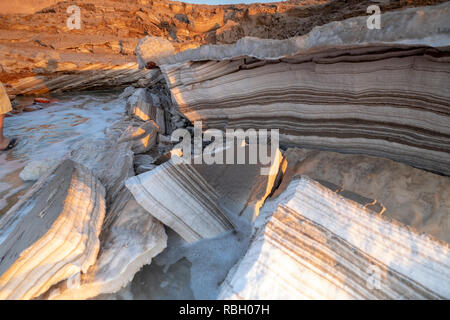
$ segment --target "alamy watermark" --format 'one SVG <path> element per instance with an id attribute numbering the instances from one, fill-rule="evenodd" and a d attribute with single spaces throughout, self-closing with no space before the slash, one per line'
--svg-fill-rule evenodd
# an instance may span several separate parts
<path id="1" fill-rule="evenodd" d="M 370 265 L 367 271 L 368 275 L 367 279 L 366 280 L 366 284 L 370 291 L 371 290 L 381 290 L 381 272 L 380 268 L 375 265 Z"/>
<path id="2" fill-rule="evenodd" d="M 173 162 L 176 164 L 189 163 L 198 164 L 259 164 L 264 167 L 261 168 L 261 175 L 269 175 L 273 174 L 273 165 L 280 161 L 279 140 L 279 129 L 273 129 L 269 130 L 265 129 L 248 129 L 244 131 L 243 129 L 227 129 L 224 131 L 216 129 L 209 129 L 203 132 L 201 121 L 194 121 L 193 141 L 190 133 L 187 129 L 181 128 L 174 131 L 171 136 L 171 141 L 177 143 L 173 150 L 179 150 L 180 156 L 173 156 Z M 203 149 L 203 142 L 210 143 Z"/>
<path id="3" fill-rule="evenodd" d="M 76 5 L 72 5 L 67 8 L 66 12 L 71 15 L 67 18 L 66 23 L 66 25 L 69 30 L 77 29 L 81 29 L 81 9 Z"/>
<path id="4" fill-rule="evenodd" d="M 66 12 L 70 15 L 66 21 L 67 28 L 70 30 L 81 29 L 81 10 L 79 6 L 75 5 L 72 5 L 67 8 Z M 377 29 L 381 29 L 381 8 L 377 5 L 371 5 L 367 8 L 366 12 L 371 15 L 367 18 L 366 23 L 368 29 L 370 30 Z"/>

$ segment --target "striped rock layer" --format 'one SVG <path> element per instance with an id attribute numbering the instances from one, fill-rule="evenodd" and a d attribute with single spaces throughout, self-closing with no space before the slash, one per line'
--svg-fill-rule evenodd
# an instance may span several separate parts
<path id="1" fill-rule="evenodd" d="M 214 237 L 234 228 L 223 209 L 218 204 L 219 195 L 195 169 L 190 164 L 174 164 L 173 160 L 171 160 L 146 173 L 128 179 L 125 183 L 126 187 L 130 190 L 137 202 L 152 215 L 178 233 L 186 242 L 194 242 L 201 239 Z"/>
<path id="2" fill-rule="evenodd" d="M 118 291 L 133 279 L 134 275 L 146 264 L 150 264 L 153 258 L 165 249 L 167 241 L 167 236 L 162 224 L 139 205 L 133 198 L 130 192 L 124 187 L 108 210 L 107 217 L 103 226 L 100 240 L 101 248 L 96 263 L 85 273 L 80 275 L 76 278 L 64 281 L 53 287 L 40 298 L 47 299 L 88 299 L 99 295 Z"/>
<path id="3" fill-rule="evenodd" d="M 363 204 L 368 208 L 414 228 L 421 233 L 425 232 L 439 239 L 450 243 L 450 177 L 442 176 L 387 159 L 361 155 L 344 154 L 332 152 L 294 148 L 290 148 L 284 154 L 286 166 L 282 182 L 272 197 L 275 197 L 282 193 L 295 175 L 305 175 L 321 183 L 325 182 L 336 185 L 331 189 L 349 198 L 346 193 L 353 192 L 369 199 Z M 357 201 L 356 197 L 352 200 Z"/>
<path id="4" fill-rule="evenodd" d="M 282 40 L 268 40 L 245 38 L 232 45 L 204 46 L 169 57 L 165 56 L 156 61 L 160 66 L 177 107 L 191 122 L 202 120 L 204 128 L 255 128 L 280 129 L 280 139 L 283 144 L 340 151 L 346 153 L 360 153 L 388 158 L 439 173 L 450 174 L 450 62 L 448 57 L 450 42 L 450 3 L 437 6 L 415 8 L 383 14 L 381 18 L 384 28 L 369 31 L 366 26 L 366 17 L 358 17 L 314 28 L 308 35 Z"/>
<path id="5" fill-rule="evenodd" d="M 31 299 L 43 293 L 53 285 L 76 274 L 87 272 L 88 268 L 95 263 L 100 245 L 99 236 L 105 213 L 105 191 L 103 187 L 87 168 L 70 160 L 66 160 L 48 174 L 40 179 L 18 203 L 5 214 L 0 221 L 0 299 Z"/>
<path id="6" fill-rule="evenodd" d="M 76 70 L 66 70 L 63 72 L 46 75 L 40 75 L 25 77 L 8 82 L 11 87 L 7 92 L 12 95 L 23 94 L 41 94 L 49 92 L 60 92 L 74 90 L 81 90 L 110 87 L 115 87 L 127 84 L 135 83 L 141 79 L 145 79 L 146 71 L 137 69 L 139 64 L 132 62 L 116 65 L 111 65 L 103 63 L 94 63 L 80 68 Z"/>
<path id="7" fill-rule="evenodd" d="M 307 177 L 301 177 L 292 182 L 279 199 L 278 205 L 265 226 L 259 229 L 245 256 L 231 270 L 223 284 L 219 298 L 224 299 L 448 299 L 450 295 L 450 248 L 447 243 L 441 242 L 373 212 L 356 203 L 341 196 Z"/>

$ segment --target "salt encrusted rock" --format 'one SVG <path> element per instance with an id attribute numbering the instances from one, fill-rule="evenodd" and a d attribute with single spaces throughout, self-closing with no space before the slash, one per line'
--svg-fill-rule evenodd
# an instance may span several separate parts
<path id="1" fill-rule="evenodd" d="M 10 209 L 0 221 L 0 299 L 31 299 L 43 293 L 51 286 L 80 272 L 84 273 L 95 263 L 99 249 L 99 236 L 105 213 L 105 191 L 102 185 L 87 168 L 70 160 L 65 160 L 56 168 L 40 179 L 15 206 Z"/>
<path id="2" fill-rule="evenodd" d="M 127 128 L 119 139 L 118 143 L 128 142 L 131 141 L 131 150 L 136 154 L 144 153 L 150 150 L 154 145 L 155 147 L 158 134 L 159 128 L 153 119 L 144 123 L 139 123 L 131 125 Z"/>
<path id="3" fill-rule="evenodd" d="M 98 177 L 104 186 L 107 192 L 106 202 L 109 206 L 123 187 L 125 179 L 134 175 L 132 145 L 132 141 L 118 143 L 119 139 L 130 125 L 130 121 L 118 121 L 106 130 L 106 137 L 101 139 L 90 139 L 83 141 L 73 149 L 70 156 L 73 160 L 84 165 L 93 171 L 94 175 Z"/>
<path id="4" fill-rule="evenodd" d="M 100 294 L 116 292 L 132 280 L 133 276 L 143 265 L 151 263 L 153 257 L 159 254 L 166 247 L 167 237 L 163 225 L 153 217 L 136 202 L 129 191 L 124 187 L 117 197 L 109 210 L 102 229 L 101 242 L 101 249 L 95 265 L 89 268 L 88 272 L 80 276 L 77 281 L 65 281 L 52 288 L 43 298 L 52 299 L 85 299 L 94 297 Z"/>
<path id="5" fill-rule="evenodd" d="M 273 162 L 265 165 L 259 164 L 249 164 L 249 147 L 244 147 L 244 164 L 237 164 L 237 151 L 234 152 L 234 164 L 177 164 L 168 153 L 164 159 L 158 158 L 152 164 L 161 166 L 149 168 L 150 171 L 128 179 L 126 185 L 138 202 L 151 214 L 174 230 L 188 242 L 213 237 L 233 227 L 225 212 L 244 217 L 248 220 L 252 220 L 258 215 L 259 211 L 265 200 L 272 192 L 280 170 L 280 164 L 283 158 L 279 150 L 275 150 Z M 216 151 L 216 156 L 225 160 L 226 153 L 222 151 Z M 267 175 L 262 175 L 262 168 L 267 169 Z M 176 148 L 171 153 L 176 153 Z"/>
<path id="6" fill-rule="evenodd" d="M 136 89 L 133 86 L 129 86 L 125 88 L 123 92 L 119 95 L 119 99 L 120 98 L 124 99 L 129 97 L 133 94 Z"/>
<path id="7" fill-rule="evenodd" d="M 124 143 L 118 144 L 106 139 L 98 139 L 94 140 L 84 141 L 80 148 L 75 149 L 72 153 L 71 158 L 75 161 L 82 163 L 92 170 L 94 174 L 98 177 L 107 190 L 107 204 L 111 203 L 123 186 L 124 180 L 129 177 L 134 175 L 133 162 L 133 154 L 130 143 Z"/>
<path id="8" fill-rule="evenodd" d="M 129 178 L 125 183 L 138 203 L 152 215 L 178 233 L 186 242 L 194 242 L 206 238 L 214 237 L 234 228 L 233 225 L 223 210 L 218 204 L 218 196 L 216 192 L 192 166 L 187 164 L 175 165 L 172 159 L 154 169 L 134 177 Z"/>
<path id="9" fill-rule="evenodd" d="M 136 167 L 135 170 L 135 171 L 137 175 L 147 172 L 156 168 L 158 166 L 154 164 L 149 164 L 147 165 L 141 165 Z"/>
<path id="10" fill-rule="evenodd" d="M 328 181 L 338 186 L 335 190 L 355 192 L 367 198 L 376 199 L 375 202 L 367 204 L 368 209 L 380 204 L 386 209 L 382 213 L 405 224 L 413 227 L 419 231 L 428 233 L 439 239 L 450 242 L 450 178 L 428 172 L 386 159 L 360 155 L 351 155 L 322 151 L 299 149 L 288 149 L 284 155 L 287 163 L 283 180 L 273 196 L 279 195 L 288 185 L 293 176 L 298 174 L 305 175 L 319 181 Z"/>
<path id="11" fill-rule="evenodd" d="M 20 178 L 25 181 L 36 181 L 61 162 L 61 160 L 57 159 L 47 159 L 43 160 L 33 160 L 29 162 L 19 174 Z"/>
<path id="12" fill-rule="evenodd" d="M 137 85 L 139 87 L 144 88 L 151 87 L 161 81 L 164 81 L 164 77 L 161 72 L 159 68 L 155 68 L 150 70 L 143 79 L 138 80 Z"/>
<path id="13" fill-rule="evenodd" d="M 136 62 L 116 64 L 97 62 L 79 61 L 70 65 L 76 66 L 76 70 L 69 68 L 63 72 L 50 72 L 50 75 L 38 75 L 23 77 L 19 77 L 15 80 L 9 82 L 13 89 L 11 89 L 13 94 L 40 94 L 48 92 L 59 92 L 77 90 L 83 90 L 95 88 L 115 87 L 135 82 L 146 76 L 147 71 L 139 69 Z M 43 60 L 42 62 L 51 64 L 51 60 L 47 61 Z M 60 59 L 59 53 L 56 59 Z"/>
<path id="14" fill-rule="evenodd" d="M 139 154 L 134 157 L 134 163 L 135 171 L 136 175 L 138 175 L 151 170 L 157 167 L 157 165 L 153 163 L 155 162 L 156 158 L 150 155 L 146 154 Z"/>
<path id="15" fill-rule="evenodd" d="M 142 68 L 147 66 L 152 67 L 148 65 L 152 63 L 157 64 L 163 57 L 171 56 L 175 53 L 174 48 L 170 41 L 164 38 L 158 37 L 153 37 L 147 36 L 140 40 L 136 48 L 135 52 L 138 59 L 139 67 Z"/>
<path id="16" fill-rule="evenodd" d="M 166 131 L 165 127 L 166 127 L 165 113 L 158 95 L 151 93 L 145 88 L 139 88 L 128 98 L 126 106 L 127 114 L 138 119 L 143 121 L 154 120 L 157 124 L 160 130 L 160 132 L 165 133 Z"/>
<path id="17" fill-rule="evenodd" d="M 277 208 L 269 218 L 267 224 L 258 230 L 245 256 L 232 269 L 223 284 L 219 298 L 224 299 L 437 299 L 448 299 L 450 295 L 450 248 L 448 244 L 437 240 L 426 234 L 419 234 L 413 229 L 374 213 L 358 204 L 339 195 L 306 177 L 301 177 L 292 181 L 284 193 L 279 197 Z"/>
<path id="18" fill-rule="evenodd" d="M 128 99 L 126 105 L 126 111 L 129 116 L 134 116 L 141 120 L 146 121 L 150 119 L 149 115 L 152 106 L 149 100 L 148 93 L 146 88 L 138 88 Z"/>
<path id="19" fill-rule="evenodd" d="M 240 57 L 251 57 L 256 59 L 276 61 L 283 58 L 303 55 L 308 61 L 312 58 L 311 54 L 323 53 L 327 56 L 336 57 L 340 55 L 336 49 L 346 49 L 354 47 L 381 46 L 399 45 L 399 47 L 416 46 L 444 47 L 448 45 L 450 30 L 450 23 L 448 19 L 450 12 L 450 4 L 444 3 L 439 5 L 404 9 L 383 13 L 381 17 L 384 28 L 373 30 L 367 28 L 367 15 L 336 21 L 315 27 L 307 34 L 282 40 L 270 39 L 264 39 L 253 37 L 244 37 L 232 44 L 220 45 L 206 45 L 180 52 L 175 55 L 163 54 L 158 56 L 156 52 L 150 50 L 148 55 L 152 59 L 147 59 L 143 47 L 138 54 L 144 63 L 154 61 L 160 66 L 195 61 L 233 60 Z"/>
<path id="20" fill-rule="evenodd" d="M 245 155 L 245 159 L 244 164 L 237 164 L 237 148 L 235 148 L 234 157 L 234 164 L 226 164 L 226 151 L 218 151 L 215 153 L 224 159 L 224 164 L 202 164 L 193 166 L 216 191 L 219 196 L 219 203 L 226 210 L 244 218 L 249 221 L 253 221 L 258 215 L 260 209 L 266 199 L 273 191 L 280 173 L 280 165 L 283 159 L 280 149 L 274 152 L 274 158 L 272 163 L 268 165 L 256 164 L 250 164 L 249 157 L 250 148 L 247 145 L 244 149 Z M 265 167 L 268 169 L 269 174 L 265 175 L 261 175 L 261 169 Z"/>
<path id="21" fill-rule="evenodd" d="M 202 120 L 204 128 L 256 128 L 280 128 L 280 143 L 311 148 L 318 148 L 349 153 L 359 153 L 388 158 L 439 173 L 450 175 L 450 116 L 448 106 L 450 99 L 450 62 L 447 56 L 450 43 L 450 3 L 440 5 L 389 12 L 382 15 L 383 27 L 379 30 L 369 30 L 366 26 L 367 16 L 348 19 L 314 28 L 309 34 L 284 40 L 245 38 L 232 45 L 212 45 L 182 52 L 174 56 L 161 59 L 160 66 L 177 107 L 191 122 Z"/>

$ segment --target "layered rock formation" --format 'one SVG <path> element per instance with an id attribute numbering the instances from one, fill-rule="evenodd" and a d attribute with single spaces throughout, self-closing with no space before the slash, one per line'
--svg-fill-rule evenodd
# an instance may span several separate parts
<path id="1" fill-rule="evenodd" d="M 95 263 L 100 246 L 99 236 L 105 213 L 105 191 L 103 187 L 88 169 L 70 160 L 66 160 L 47 175 L 41 178 L 18 203 L 5 214 L 0 221 L 0 299 L 30 299 L 38 296 L 60 281 L 80 273 L 86 273 L 89 267 Z"/>
<path id="2" fill-rule="evenodd" d="M 144 74 L 136 68 L 134 52 L 138 40 L 148 35 L 162 37 L 171 41 L 177 51 L 198 47 L 203 44 L 232 43 L 245 36 L 273 39 L 283 39 L 308 32 L 315 26 L 364 14 L 372 1 L 323 0 L 293 1 L 265 4 L 209 6 L 189 4 L 164 0 L 152 1 L 132 0 L 125 2 L 117 0 L 79 0 L 75 1 L 27 0 L 15 3 L 5 2 L 0 3 L 0 81 L 8 84 L 8 94 L 36 94 L 49 91 L 57 91 L 101 87 L 112 87 L 122 84 L 137 82 Z M 444 2 L 444 0 L 404 0 L 398 1 L 386 1 L 378 3 L 384 12 L 410 6 L 429 5 Z M 72 5 L 79 5 L 81 29 L 68 29 L 66 21 L 71 16 L 66 9 Z"/>
<path id="3" fill-rule="evenodd" d="M 162 95 L 159 95 L 150 91 L 145 88 L 139 88 L 128 98 L 126 108 L 128 115 L 142 121 L 154 120 L 158 126 L 158 130 L 163 134 L 171 132 L 171 125 L 165 120 L 170 118 L 167 110 L 170 104 L 170 102 L 164 100 Z"/>
<path id="4" fill-rule="evenodd" d="M 345 196 L 349 192 L 353 192 L 370 199 L 363 203 L 369 209 L 377 211 L 406 225 L 412 226 L 419 232 L 427 233 L 441 240 L 450 242 L 450 178 L 438 175 L 408 166 L 391 160 L 361 155 L 350 155 L 316 150 L 294 149 L 288 149 L 284 154 L 286 162 L 282 164 L 286 169 L 281 183 L 272 197 L 280 195 L 288 186 L 292 178 L 298 175 L 305 175 L 326 185 L 331 183 L 333 190 Z"/>
<path id="5" fill-rule="evenodd" d="M 300 177 L 290 183 L 285 192 L 280 196 L 276 210 L 269 216 L 267 224 L 258 231 L 247 253 L 231 271 L 223 284 L 219 298 L 228 299 L 426 299 L 449 298 L 450 288 L 447 284 L 450 276 L 450 249 L 447 243 L 440 242 L 427 235 L 420 235 L 413 229 L 376 214 L 358 204 L 339 195 L 306 177 Z"/>
<path id="6" fill-rule="evenodd" d="M 254 221 L 266 199 L 270 196 L 275 189 L 282 174 L 282 166 L 283 156 L 279 150 L 274 150 L 272 162 L 266 165 L 260 164 L 250 164 L 250 156 L 251 148 L 248 146 L 242 148 L 243 159 L 243 163 L 239 164 L 238 159 L 239 148 L 235 146 L 233 154 L 234 158 L 233 164 L 227 164 L 226 159 L 229 148 L 215 153 L 216 157 L 223 159 L 222 164 L 213 163 L 211 164 L 192 164 L 193 168 L 199 173 L 218 194 L 218 202 L 225 210 L 243 218 L 248 221 Z M 261 174 L 266 169 L 266 174 Z"/>
<path id="7" fill-rule="evenodd" d="M 117 143 L 125 143 L 132 140 L 131 150 L 136 154 L 144 153 L 148 151 L 155 146 L 158 135 L 159 126 L 152 120 L 142 123 L 144 124 L 138 123 L 134 125 L 130 125 L 125 131 L 119 139 Z"/>
<path id="8" fill-rule="evenodd" d="M 218 287 L 233 264 L 242 257 L 224 280 L 219 298 L 437 299 L 450 297 L 450 256 L 448 244 L 435 239 L 449 241 L 450 171 L 449 4 L 389 12 L 394 9 L 443 1 L 382 2 L 381 29 L 368 30 L 366 8 L 371 1 L 312 0 L 260 5 L 199 6 L 161 1 L 81 1 L 83 30 L 66 30 L 66 1 L 31 15 L 6 15 L 0 22 L 0 80 L 7 82 L 10 95 L 134 84 L 119 95 L 124 107 L 122 119 L 108 127 L 103 138 L 78 141 L 62 165 L 55 169 L 51 163 L 31 163 L 20 176 L 35 179 L 50 170 L 0 222 L 0 298 L 85 299 L 116 292 L 128 284 L 141 267 L 159 258 L 165 270 L 186 257 L 191 275 L 181 283 L 189 283 L 195 297 L 216 298 Z M 246 150 L 244 165 L 239 163 L 234 149 L 234 164 L 210 161 L 225 156 L 230 145 L 217 147 L 218 135 L 198 137 L 200 119 L 204 129 L 280 129 L 282 148 L 297 146 L 315 149 L 272 149 L 272 162 L 255 164 L 249 161 L 252 144 L 250 137 L 237 143 Z M 180 157 L 191 154 L 172 141 L 171 133 L 181 128 L 195 161 L 179 164 Z M 163 223 L 175 231 L 169 246 Z M 36 16 L 44 22 L 33 30 L 28 21 Z M 133 51 L 140 38 L 136 51 L 140 66 L 148 69 L 137 69 Z M 443 174 L 438 175 L 409 165 Z"/>
<path id="9" fill-rule="evenodd" d="M 437 6 L 410 9 L 381 15 L 383 24 L 390 27 L 377 30 L 366 29 L 366 17 L 354 18 L 317 27 L 307 35 L 283 40 L 264 40 L 253 38 L 244 38 L 233 45 L 205 46 L 153 61 L 160 65 L 175 102 L 179 109 L 191 122 L 201 120 L 205 128 L 279 128 L 281 143 L 305 147 L 337 150 L 348 153 L 361 153 L 385 157 L 444 174 L 450 174 L 449 105 L 449 68 L 447 47 L 450 43 L 449 21 L 450 7 L 448 3 Z"/>

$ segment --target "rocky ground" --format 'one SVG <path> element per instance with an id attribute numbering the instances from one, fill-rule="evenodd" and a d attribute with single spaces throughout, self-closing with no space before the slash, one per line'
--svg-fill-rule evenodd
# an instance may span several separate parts
<path id="1" fill-rule="evenodd" d="M 78 94 L 61 105 L 56 100 L 34 113 L 14 116 L 6 129 L 22 134 L 21 141 L 14 151 L 0 155 L 0 160 L 15 172 L 0 167 L 1 206 L 0 229 L 0 298 L 5 299 L 332 299 L 448 299 L 450 295 L 450 177 L 450 92 L 449 88 L 450 4 L 443 1 L 378 1 L 383 11 L 381 30 L 367 30 L 365 9 L 374 1 L 300 1 L 255 5 L 199 6 L 163 1 L 126 3 L 111 1 L 77 2 L 86 16 L 81 31 L 67 31 L 65 24 L 67 3 L 61 2 L 31 14 L 8 14 L 1 21 L 4 78 L 10 94 L 19 102 L 23 95 L 81 89 L 116 87 L 121 92 L 92 99 Z M 270 138 L 270 161 L 251 163 L 249 159 L 262 144 L 247 137 L 226 148 L 215 140 L 197 137 L 207 129 L 279 129 L 279 140 Z M 231 148 L 233 164 L 209 163 L 211 158 L 225 160 Z M 245 164 L 235 164 L 241 150 Z M 32 182 L 21 185 L 17 178 Z M 50 124 L 40 123 L 48 116 Z M 43 25 L 35 25 L 38 16 Z M 29 156 L 35 150 L 40 157 Z"/>

